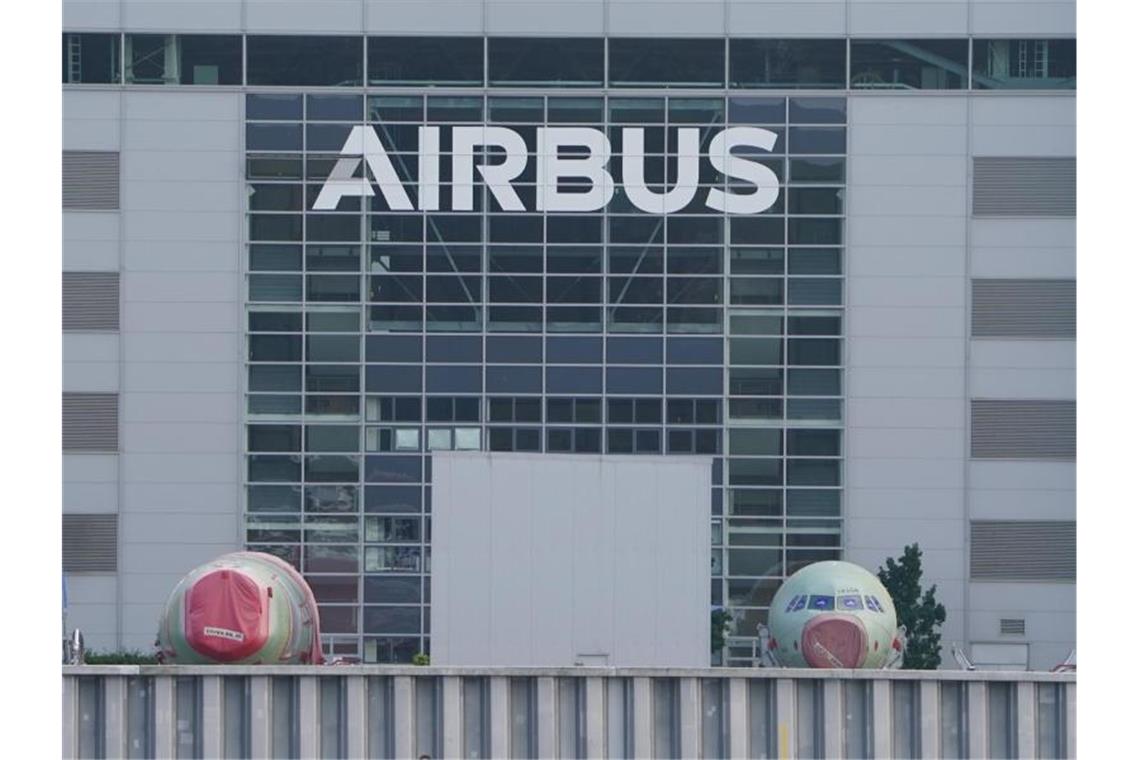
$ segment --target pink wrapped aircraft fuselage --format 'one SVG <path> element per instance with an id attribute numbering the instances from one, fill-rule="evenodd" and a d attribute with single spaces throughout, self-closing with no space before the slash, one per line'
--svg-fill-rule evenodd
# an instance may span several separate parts
<path id="1" fill-rule="evenodd" d="M 318 612 L 313 592 L 297 570 L 276 556 L 257 552 L 237 552 L 225 555 L 190 572 L 176 586 L 167 602 L 160 620 L 157 644 L 160 662 L 171 664 L 318 664 L 322 662 Z"/>

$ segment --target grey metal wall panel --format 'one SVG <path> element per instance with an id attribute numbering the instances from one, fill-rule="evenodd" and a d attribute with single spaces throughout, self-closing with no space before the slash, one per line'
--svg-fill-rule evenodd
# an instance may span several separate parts
<path id="1" fill-rule="evenodd" d="M 550 34 L 556 32 L 563 35 L 602 36 L 605 32 L 605 11 L 606 3 L 601 0 L 547 0 L 541 3 L 530 0 L 488 0 L 485 4 L 485 28 L 488 35 Z"/>
<path id="2" fill-rule="evenodd" d="M 870 0 L 849 0 L 849 28 L 852 35 L 891 35 L 928 36 L 965 35 L 968 27 L 969 4 L 968 0 L 958 0 L 954 2 L 941 2 L 928 0 L 924 2 L 909 2 Z"/>
<path id="3" fill-rule="evenodd" d="M 1076 12 L 1074 0 L 972 0 L 971 33 L 982 36 L 999 36 L 1004 35 L 1013 37 L 1050 36 L 1070 36 L 1076 34 Z"/>
<path id="4" fill-rule="evenodd" d="M 973 399 L 971 403 L 971 457 L 997 459 L 1052 459 L 1073 460 L 1076 455 L 1076 400 L 1013 400 Z"/>
<path id="5" fill-rule="evenodd" d="M 62 0 L 63 29 L 96 30 L 104 29 L 113 30 L 118 29 L 121 21 L 119 0 Z"/>
<path id="6" fill-rule="evenodd" d="M 369 34 L 422 34 L 426 35 L 477 34 L 484 32 L 484 4 L 463 0 L 364 0 L 365 24 Z"/>
<path id="7" fill-rule="evenodd" d="M 1076 334 L 1076 282 L 1071 279 L 973 279 L 972 284 L 972 308 L 971 313 L 972 335 L 978 337 L 1074 338 Z"/>
<path id="8" fill-rule="evenodd" d="M 1076 577 L 1076 521 L 990 520 L 973 520 L 970 526 L 970 580 L 1027 581 L 1074 581 Z"/>
<path id="9" fill-rule="evenodd" d="M 190 32 L 197 31 L 213 33 L 236 32 L 242 29 L 244 7 L 250 0 L 165 0 L 158 2 L 151 0 L 123 0 L 121 12 L 125 28 L 132 30 L 159 32 Z"/>
<path id="10" fill-rule="evenodd" d="M 585 656 L 594 664 L 626 666 L 704 666 L 709 662 L 707 572 L 709 560 L 710 462 L 696 458 L 616 457 L 438 452 L 433 456 L 432 515 L 432 662 L 448 665 L 571 665 Z"/>
<path id="11" fill-rule="evenodd" d="M 613 36 L 663 36 L 672 35 L 682 37 L 707 36 L 723 36 L 725 31 L 725 4 L 717 0 L 690 0 L 682 3 L 670 2 L 648 2 L 644 0 L 610 0 L 606 3 L 608 16 L 607 23 L 608 33 Z"/>
<path id="12" fill-rule="evenodd" d="M 727 5 L 727 22 L 733 36 L 769 36 L 794 35 L 813 36 L 844 35 L 847 22 L 847 3 L 833 0 L 728 0 Z"/>
<path id="13" fill-rule="evenodd" d="M 107 514 L 64 514 L 62 525 L 62 552 L 63 572 L 68 573 L 97 572 L 113 572 L 117 570 L 118 515 L 114 513 Z"/>
<path id="14" fill-rule="evenodd" d="M 119 272 L 63 272 L 62 313 L 62 326 L 64 330 L 119 330 Z"/>
<path id="15" fill-rule="evenodd" d="M 973 160 L 973 215 L 978 216 L 1024 216 L 1073 217 L 1076 213 L 1076 159 L 1052 157 L 986 157 L 976 156 Z"/>
<path id="16" fill-rule="evenodd" d="M 65 393 L 63 395 L 62 425 L 63 431 L 63 451 L 68 452 L 86 451 L 99 452 L 112 452 L 118 450 L 118 418 L 119 396 L 114 393 Z"/>
<path id="17" fill-rule="evenodd" d="M 63 210 L 115 210 L 119 208 L 120 196 L 120 155 L 118 151 L 92 151 L 64 150 L 62 156 Z"/>

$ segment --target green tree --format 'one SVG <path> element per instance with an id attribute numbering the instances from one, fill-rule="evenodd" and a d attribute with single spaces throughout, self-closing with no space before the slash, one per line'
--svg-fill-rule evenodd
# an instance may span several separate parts
<path id="1" fill-rule="evenodd" d="M 732 619 L 731 615 L 723 608 L 714 608 L 711 613 L 711 652 L 715 654 L 721 651 L 725 645 L 725 636 Z"/>
<path id="2" fill-rule="evenodd" d="M 887 558 L 885 568 L 879 567 L 878 577 L 891 596 L 896 610 L 899 624 L 906 627 L 907 645 L 904 653 L 903 668 L 928 670 L 937 669 L 941 663 L 940 628 L 947 618 L 944 606 L 935 600 L 936 584 L 923 592 L 920 581 L 922 576 L 921 559 L 922 553 L 916 542 L 904 548 L 904 553 L 897 561 L 893 558 Z"/>

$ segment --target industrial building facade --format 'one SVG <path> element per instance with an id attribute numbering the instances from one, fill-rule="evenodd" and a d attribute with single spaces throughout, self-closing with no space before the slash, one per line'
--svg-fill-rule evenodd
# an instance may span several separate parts
<path id="1" fill-rule="evenodd" d="M 1027 2 L 483 2 L 64 2 L 64 559 L 70 619 L 97 649 L 149 648 L 165 595 L 190 567 L 241 547 L 273 552 L 298 565 L 316 592 L 329 651 L 387 663 L 430 651 L 431 451 L 451 450 L 712 456 L 710 604 L 733 613 L 733 637 L 752 638 L 781 579 L 809 561 L 842 557 L 873 569 L 914 541 L 949 613 L 943 636 L 983 664 L 1041 668 L 1062 661 L 1075 643 L 1075 28 L 1073 3 Z"/>

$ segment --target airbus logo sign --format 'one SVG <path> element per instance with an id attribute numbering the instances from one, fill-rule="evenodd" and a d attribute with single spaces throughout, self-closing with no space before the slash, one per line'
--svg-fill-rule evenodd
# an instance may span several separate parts
<path id="1" fill-rule="evenodd" d="M 701 156 L 699 128 L 677 128 L 677 177 L 669 190 L 657 193 L 648 187 L 645 178 L 644 127 L 622 128 L 621 175 L 625 194 L 635 207 L 650 214 L 669 214 L 687 207 L 702 190 L 706 207 L 731 214 L 757 214 L 771 207 L 778 199 L 779 181 L 775 173 L 761 162 L 733 153 L 738 148 L 771 152 L 778 134 L 758 127 L 728 127 L 712 137 L 705 155 Z M 440 210 L 440 126 L 419 126 L 418 205 L 414 205 L 373 127 L 355 125 L 342 147 L 341 155 L 314 202 L 313 210 L 333 210 L 345 196 L 374 196 L 377 188 L 391 210 Z M 604 132 L 590 127 L 538 127 L 535 154 L 536 210 L 552 212 L 592 212 L 604 208 L 614 196 L 615 183 L 607 167 L 611 159 L 611 143 Z M 512 184 L 526 171 L 529 158 L 526 142 L 517 131 L 501 126 L 451 126 L 451 210 L 474 211 L 474 183 L 476 170 L 499 205 L 506 211 L 528 211 Z M 699 162 L 706 157 L 713 169 L 734 180 L 734 191 L 699 187 Z M 497 148 L 507 156 L 500 163 L 475 165 L 476 150 L 483 147 Z M 366 164 L 374 182 L 356 175 L 362 161 Z"/>

